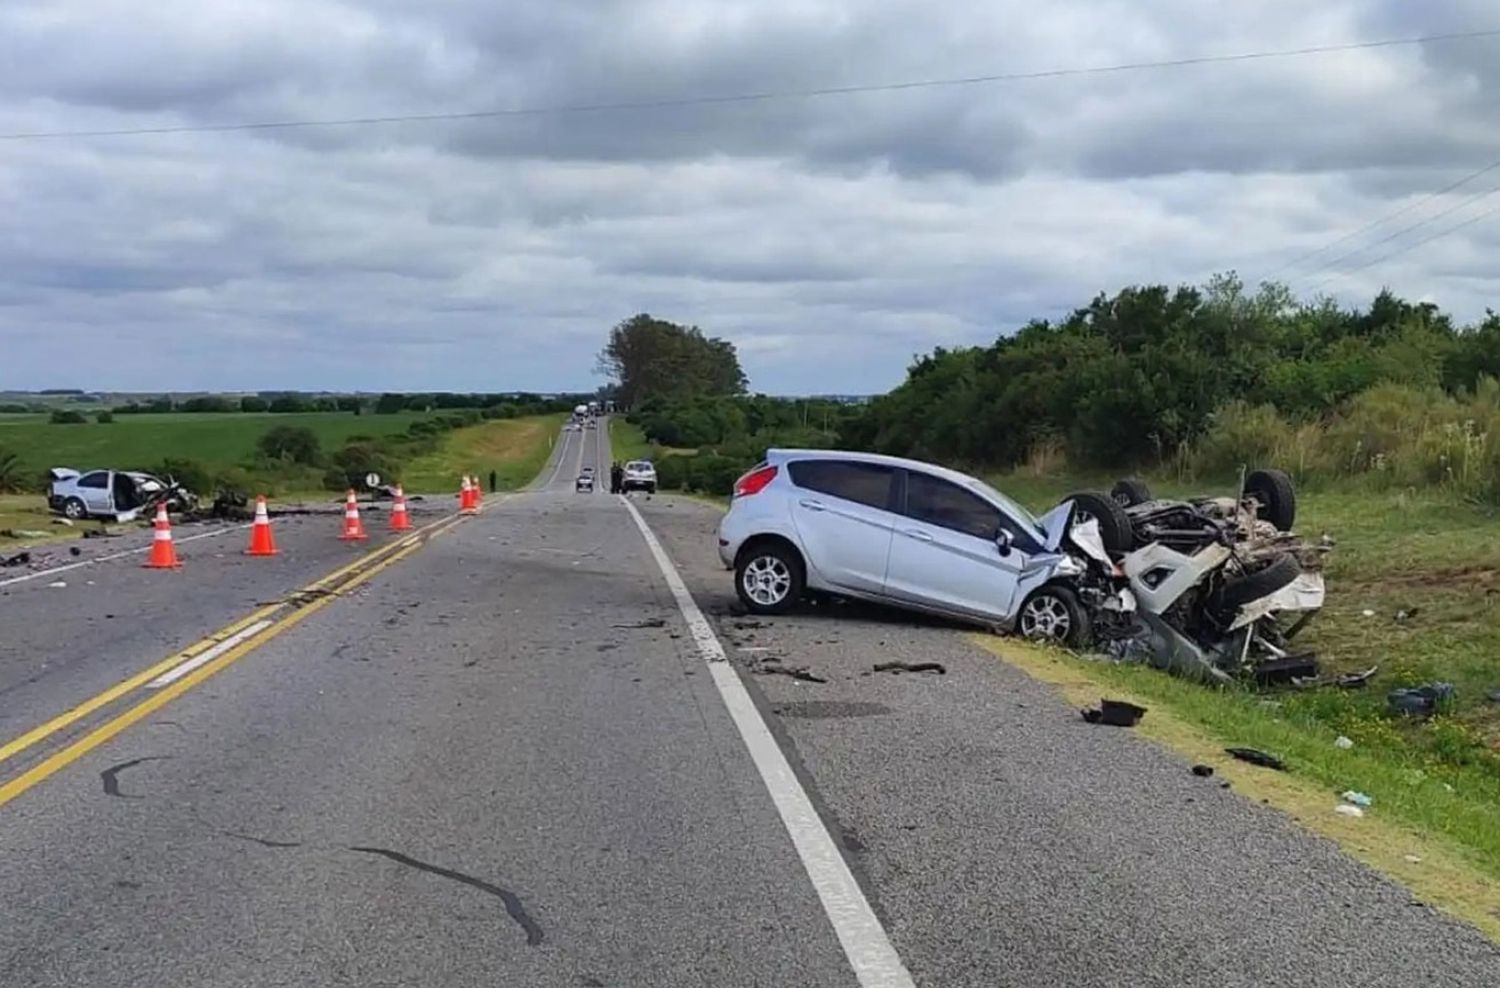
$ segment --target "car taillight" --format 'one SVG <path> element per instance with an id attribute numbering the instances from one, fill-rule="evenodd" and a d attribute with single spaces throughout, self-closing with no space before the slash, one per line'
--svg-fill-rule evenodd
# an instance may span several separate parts
<path id="1" fill-rule="evenodd" d="M 765 466 L 747 473 L 736 482 L 734 488 L 734 497 L 740 497 L 751 496 L 763 490 L 777 475 L 778 470 L 777 466 Z"/>

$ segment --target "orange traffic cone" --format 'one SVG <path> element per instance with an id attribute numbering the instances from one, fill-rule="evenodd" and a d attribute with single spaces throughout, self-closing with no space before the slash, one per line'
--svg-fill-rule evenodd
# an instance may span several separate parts
<path id="1" fill-rule="evenodd" d="M 460 513 L 471 514 L 478 512 L 474 500 L 474 492 L 467 475 L 462 476 L 460 490 Z"/>
<path id="2" fill-rule="evenodd" d="M 257 495 L 255 514 L 251 530 L 250 545 L 244 554 L 252 556 L 270 556 L 278 554 L 272 534 L 264 495 Z"/>
<path id="3" fill-rule="evenodd" d="M 148 559 L 143 567 L 147 568 L 175 569 L 182 565 L 175 552 L 167 509 L 165 502 L 158 503 L 154 524 L 155 529 L 153 541 Z"/>
<path id="4" fill-rule="evenodd" d="M 390 530 L 394 532 L 401 532 L 410 530 L 412 526 L 408 515 L 404 492 L 399 484 L 395 487 L 394 501 L 390 515 Z"/>
<path id="5" fill-rule="evenodd" d="M 367 536 L 361 521 L 357 505 L 355 491 L 351 488 L 347 492 L 343 531 L 339 539 L 348 541 L 353 540 L 365 540 Z"/>

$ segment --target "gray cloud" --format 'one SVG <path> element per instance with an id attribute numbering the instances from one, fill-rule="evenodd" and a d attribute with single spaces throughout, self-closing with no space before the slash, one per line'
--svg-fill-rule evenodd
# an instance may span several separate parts
<path id="1" fill-rule="evenodd" d="M 564 388 L 591 384 L 594 353 L 611 323 L 642 309 L 734 338 L 757 388 L 774 391 L 879 390 L 897 382 L 911 357 L 934 346 L 987 341 L 1035 316 L 1052 317 L 1131 281 L 1187 282 L 1233 266 L 1253 279 L 1500 156 L 1497 40 L 1046 80 L 735 104 L 341 128 L 4 143 L 0 151 L 0 385 L 154 387 Z M 787 0 L 711 4 L 686 0 L 438 0 L 262 0 L 254 5 L 82 0 L 65 6 L 12 1 L 0 9 L 0 132 L 362 116 L 654 100 L 1138 61 L 1488 27 L 1486 4 L 1302 3 L 1280 0 L 1238 9 L 1184 0 L 993 5 Z M 1350 301 L 1389 285 L 1474 318 L 1495 294 L 1487 259 L 1500 217 L 1328 284 Z M 1324 273 L 1311 261 L 1283 274 L 1303 290 L 1407 241 L 1398 240 Z M 1413 235 L 1413 240 L 1478 213 L 1477 206 Z"/>

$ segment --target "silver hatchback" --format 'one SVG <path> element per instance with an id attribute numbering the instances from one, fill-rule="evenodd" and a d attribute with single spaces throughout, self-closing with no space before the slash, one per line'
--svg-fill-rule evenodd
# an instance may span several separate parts
<path id="1" fill-rule="evenodd" d="M 938 614 L 1075 645 L 1088 633 L 1089 615 L 1080 600 L 1077 582 L 1090 564 L 1073 545 L 1063 548 L 1073 509 L 1068 502 L 1041 519 L 980 480 L 936 465 L 879 455 L 828 450 L 770 450 L 765 461 L 739 479 L 717 537 L 720 559 L 735 572 L 736 591 L 747 609 L 756 613 L 782 613 L 810 592 L 849 597 Z"/>

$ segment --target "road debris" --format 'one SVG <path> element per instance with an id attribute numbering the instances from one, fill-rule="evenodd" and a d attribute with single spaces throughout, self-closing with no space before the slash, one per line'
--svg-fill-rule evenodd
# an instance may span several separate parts
<path id="1" fill-rule="evenodd" d="M 1363 688 L 1378 671 L 1379 666 L 1375 665 L 1361 672 L 1349 673 L 1338 676 L 1333 684 L 1343 689 L 1358 688 Z"/>
<path id="2" fill-rule="evenodd" d="M 897 660 L 874 664 L 873 672 L 889 672 L 898 675 L 903 672 L 918 673 L 934 672 L 940 675 L 946 675 L 946 668 L 941 663 L 933 662 L 909 662 Z"/>
<path id="3" fill-rule="evenodd" d="M 1404 623 L 1417 615 L 1421 608 L 1415 606 L 1408 609 L 1399 609 L 1394 616 L 1394 620 L 1398 623 Z"/>
<path id="4" fill-rule="evenodd" d="M 73 527 L 74 523 L 72 520 L 64 517 L 57 517 L 50 520 L 52 525 L 65 527 Z"/>
<path id="5" fill-rule="evenodd" d="M 1358 791 L 1349 790 L 1341 793 L 1341 798 L 1347 803 L 1364 808 L 1372 806 L 1373 802 L 1373 798 L 1368 795 Z"/>
<path id="6" fill-rule="evenodd" d="M 1196 764 L 1191 767 L 1191 771 L 1194 776 L 1205 778 L 1213 776 L 1215 771 L 1213 767 L 1205 764 Z"/>
<path id="7" fill-rule="evenodd" d="M 632 623 L 622 624 L 615 624 L 611 627 L 622 629 L 638 629 L 661 628 L 665 627 L 667 622 L 662 618 L 651 618 Z"/>
<path id="8" fill-rule="evenodd" d="M 760 675 L 783 675 L 800 681 L 823 684 L 829 681 L 825 678 L 813 673 L 805 667 L 784 666 L 778 663 L 767 662 L 756 667 L 751 671 Z"/>
<path id="9" fill-rule="evenodd" d="M 1387 696 L 1388 707 L 1392 713 L 1410 717 L 1426 717 L 1434 713 L 1440 704 L 1451 702 L 1456 698 L 1456 687 L 1450 682 L 1432 682 L 1409 688 L 1392 689 Z"/>
<path id="10" fill-rule="evenodd" d="M 1131 703 L 1104 699 L 1098 708 L 1085 709 L 1080 713 L 1088 723 L 1124 727 L 1133 727 L 1140 721 L 1148 709 Z"/>
<path id="11" fill-rule="evenodd" d="M 1286 771 L 1286 765 L 1280 758 L 1257 749 L 1235 747 L 1225 749 L 1226 753 L 1239 760 L 1262 767 L 1280 771 Z"/>
<path id="12" fill-rule="evenodd" d="M 50 533 L 41 530 L 23 529 L 5 529 L 0 531 L 0 536 L 16 539 L 36 539 L 48 537 Z"/>
<path id="13" fill-rule="evenodd" d="M 1362 818 L 1365 812 L 1358 806 L 1345 803 L 1337 805 L 1334 809 L 1334 812 L 1347 817 L 1354 818 Z"/>
<path id="14" fill-rule="evenodd" d="M 1353 749 L 1354 745 L 1354 741 L 1346 736 L 1340 735 L 1335 739 L 1334 743 L 1335 747 L 1345 750 Z"/>
<path id="15" fill-rule="evenodd" d="M 31 556 L 30 552 L 21 552 L 9 557 L 0 558 L 0 568 L 6 568 L 20 566 L 29 564 L 31 560 Z"/>
<path id="16" fill-rule="evenodd" d="M 48 584 L 48 588 L 52 588 L 57 589 L 66 588 L 68 584 L 64 581 L 59 580 Z"/>

